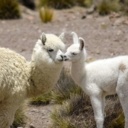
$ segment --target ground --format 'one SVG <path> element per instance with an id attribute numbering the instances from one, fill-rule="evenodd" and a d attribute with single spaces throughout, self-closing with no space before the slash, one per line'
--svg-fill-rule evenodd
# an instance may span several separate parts
<path id="1" fill-rule="evenodd" d="M 122 16 L 119 14 L 114 13 L 107 16 L 102 17 L 95 13 L 90 15 L 86 15 L 86 8 L 75 7 L 71 9 L 54 11 L 54 18 L 52 22 L 46 24 L 41 22 L 40 18 L 39 20 L 38 12 L 34 11 L 34 12 L 27 9 L 22 8 L 23 14 L 22 13 L 22 18 L 18 20 L 0 20 L 0 46 L 12 49 L 24 56 L 27 60 L 30 60 L 33 46 L 39 37 L 42 31 L 43 32 L 48 33 L 52 33 L 58 35 L 62 32 L 66 32 L 70 33 L 71 31 L 75 31 L 77 34 L 85 39 L 87 52 L 88 53 L 88 57 L 94 59 L 98 59 L 112 57 L 122 55 L 127 55 L 128 53 L 128 17 Z M 48 128 L 51 123 L 49 119 L 50 114 L 53 109 L 53 105 L 48 105 L 46 106 L 41 106 L 37 107 L 29 106 L 26 113 L 27 115 L 30 119 L 26 127 L 28 128 L 29 126 L 39 128 Z M 72 43 L 72 40 L 68 39 L 65 42 L 67 46 Z"/>

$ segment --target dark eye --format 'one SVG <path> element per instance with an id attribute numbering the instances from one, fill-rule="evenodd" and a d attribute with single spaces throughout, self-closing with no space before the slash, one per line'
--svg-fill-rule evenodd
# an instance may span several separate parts
<path id="1" fill-rule="evenodd" d="M 55 50 L 51 49 L 48 49 L 48 52 L 53 52 Z"/>
<path id="2" fill-rule="evenodd" d="M 73 55 L 77 55 L 77 53 L 73 53 L 75 52 L 71 53 Z"/>

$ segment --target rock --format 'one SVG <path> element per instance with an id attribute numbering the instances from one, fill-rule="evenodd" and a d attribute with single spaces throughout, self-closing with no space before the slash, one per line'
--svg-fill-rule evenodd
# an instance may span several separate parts
<path id="1" fill-rule="evenodd" d="M 87 12 L 85 13 L 90 14 L 94 13 L 95 9 L 96 11 L 96 6 L 92 5 L 94 6 L 91 6 L 88 10 L 87 8 Z"/>

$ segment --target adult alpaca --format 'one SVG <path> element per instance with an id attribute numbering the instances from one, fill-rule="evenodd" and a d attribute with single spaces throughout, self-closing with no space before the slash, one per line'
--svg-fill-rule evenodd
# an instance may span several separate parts
<path id="1" fill-rule="evenodd" d="M 62 34 L 59 39 L 59 37 L 56 36 L 52 34 L 45 34 L 43 33 L 40 38 L 35 45 L 32 56 L 31 62 L 27 62 L 25 58 L 15 52 L 8 49 L 2 48 L 0 48 L 0 128 L 10 128 L 11 125 L 13 121 L 14 117 L 16 111 L 26 98 L 32 97 L 37 95 L 42 94 L 50 90 L 56 83 L 59 78 L 60 73 L 63 66 L 62 60 L 62 54 L 61 50 L 62 50 L 66 47 L 60 38 L 64 35 Z"/>
<path id="2" fill-rule="evenodd" d="M 123 109 L 125 117 L 125 128 L 128 128 L 128 79 L 128 56 L 121 56 L 113 58 L 105 59 L 92 62 L 93 63 L 86 64 L 85 59 L 87 58 L 87 54 L 84 45 L 84 41 L 82 38 L 78 38 L 77 34 L 73 32 L 73 42 L 74 42 L 71 46 L 67 48 L 67 51 L 64 56 L 64 60 L 71 61 L 72 63 L 71 69 L 71 73 L 72 77 L 77 84 L 83 89 L 83 91 L 89 95 L 94 112 L 94 116 L 96 123 L 97 128 L 103 128 L 104 118 L 105 98 L 105 96 L 117 93 Z"/>

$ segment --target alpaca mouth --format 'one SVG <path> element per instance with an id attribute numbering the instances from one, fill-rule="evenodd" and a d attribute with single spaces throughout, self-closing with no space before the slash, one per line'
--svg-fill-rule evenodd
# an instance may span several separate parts
<path id="1" fill-rule="evenodd" d="M 64 61 L 63 60 L 63 58 L 57 60 L 60 62 Z"/>
<path id="2" fill-rule="evenodd" d="M 65 57 L 64 61 L 68 61 L 70 59 L 66 58 Z"/>

